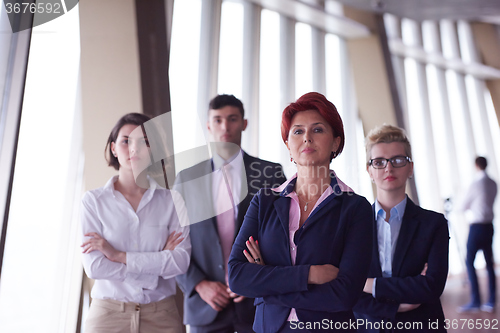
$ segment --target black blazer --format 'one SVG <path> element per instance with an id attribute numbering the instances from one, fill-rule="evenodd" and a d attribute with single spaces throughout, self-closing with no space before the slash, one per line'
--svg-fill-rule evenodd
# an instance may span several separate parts
<path id="1" fill-rule="evenodd" d="M 275 333 L 280 331 L 286 323 L 291 308 L 295 308 L 300 322 L 320 323 L 347 324 L 354 321 L 352 307 L 361 293 L 367 276 L 372 250 L 372 229 L 370 205 L 365 198 L 350 192 L 342 192 L 337 185 L 336 178 L 332 178 L 331 186 L 334 192 L 315 209 L 294 236 L 297 247 L 296 265 L 292 265 L 289 244 L 289 209 L 292 198 L 285 196 L 294 189 L 295 180 L 291 181 L 280 194 L 268 189 L 263 189 L 253 199 L 232 250 L 229 262 L 229 283 L 232 290 L 237 293 L 249 297 L 256 297 L 255 301 L 257 308 L 253 329 L 257 332 Z M 328 283 L 317 285 L 307 284 L 310 265 L 331 264 L 339 268 L 339 274 L 336 279 Z M 245 241 L 251 236 L 258 240 L 262 257 L 266 265 L 262 266 L 248 262 L 242 252 L 246 248 Z M 349 331 L 350 327 L 345 327 L 345 331 Z"/>
<path id="2" fill-rule="evenodd" d="M 196 285 L 203 280 L 218 281 L 225 284 L 225 274 L 223 256 L 218 234 L 216 217 L 212 217 L 190 225 L 190 234 L 192 246 L 190 266 L 186 274 L 177 276 L 176 280 L 184 295 L 184 324 L 200 326 L 206 325 L 214 321 L 218 313 L 203 301 L 195 289 Z M 287 180 L 280 164 L 270 162 L 253 157 L 243 152 L 243 161 L 246 173 L 248 188 L 248 194 L 238 206 L 238 214 L 235 224 L 235 238 L 239 230 L 251 200 L 256 193 L 263 187 L 276 187 Z M 180 192 L 185 199 L 188 213 L 191 222 L 200 221 L 200 206 L 210 207 L 214 206 L 211 200 L 212 196 L 212 185 L 207 177 L 206 183 L 193 185 L 189 181 L 213 173 L 213 164 L 210 159 L 180 172 L 177 177 L 174 189 Z M 255 308 L 253 304 L 254 299 L 246 299 L 239 303 L 234 303 L 239 320 L 246 323 L 253 323 Z"/>
<path id="3" fill-rule="evenodd" d="M 373 322 L 390 321 L 395 329 L 398 322 L 405 323 L 422 323 L 422 329 L 412 331 L 429 332 L 447 332 L 444 328 L 444 316 L 440 300 L 446 282 L 448 271 L 448 261 L 449 235 L 447 222 L 442 214 L 423 209 L 415 204 L 408 197 L 399 235 L 396 246 L 392 266 L 392 277 L 383 279 L 379 258 L 377 228 L 377 222 L 374 218 L 373 251 L 369 274 L 369 278 L 377 278 L 376 283 L 375 298 L 370 294 L 364 292 L 353 309 L 358 319 L 365 319 Z M 417 309 L 411 311 L 398 313 L 397 310 L 400 303 L 421 304 Z M 440 329 L 429 329 L 429 321 L 435 323 L 437 319 Z M 428 268 L 425 276 L 420 274 L 427 262 Z M 359 332 L 379 332 L 379 330 L 372 330 L 366 329 Z M 372 215 L 375 216 L 374 205 Z"/>

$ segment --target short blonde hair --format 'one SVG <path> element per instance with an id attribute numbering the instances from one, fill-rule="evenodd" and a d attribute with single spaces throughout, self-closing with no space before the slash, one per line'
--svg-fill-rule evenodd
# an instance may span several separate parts
<path id="1" fill-rule="evenodd" d="M 373 129 L 369 132 L 365 139 L 366 154 L 367 164 L 371 158 L 371 151 L 373 146 L 380 143 L 384 143 L 401 142 L 404 146 L 405 152 L 408 157 L 412 158 L 411 146 L 404 129 L 395 126 L 384 124 Z"/>

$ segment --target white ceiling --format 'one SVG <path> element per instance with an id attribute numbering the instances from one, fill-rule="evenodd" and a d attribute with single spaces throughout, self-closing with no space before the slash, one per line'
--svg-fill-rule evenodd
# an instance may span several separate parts
<path id="1" fill-rule="evenodd" d="M 463 19 L 471 21 L 479 20 L 480 21 L 490 21 L 496 23 L 500 22 L 500 0 L 337 0 L 345 5 L 364 10 L 379 12 L 387 12 L 395 15 L 399 17 L 407 17 L 419 21 L 428 20 L 451 19 Z"/>

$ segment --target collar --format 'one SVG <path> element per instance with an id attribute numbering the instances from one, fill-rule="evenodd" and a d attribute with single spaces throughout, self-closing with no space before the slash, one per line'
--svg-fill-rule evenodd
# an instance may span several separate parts
<path id="1" fill-rule="evenodd" d="M 216 153 L 215 152 L 212 159 L 213 165 L 213 169 L 216 170 L 220 169 L 223 165 L 230 164 L 234 171 L 235 170 L 240 170 L 240 169 L 243 164 L 243 150 L 239 150 L 237 153 L 232 156 L 227 160 L 224 160 L 221 156 Z"/>
<path id="2" fill-rule="evenodd" d="M 350 192 L 355 193 L 352 189 L 344 183 L 338 178 L 333 170 L 330 170 L 331 181 L 330 185 L 333 191 L 333 194 L 337 195 L 337 196 L 342 194 L 342 192 Z M 280 196 L 287 196 L 294 191 L 296 180 L 297 182 L 297 172 L 293 176 L 277 188 L 273 188 L 271 191 L 280 192 Z"/>
<path id="3" fill-rule="evenodd" d="M 475 178 L 475 180 L 478 180 L 483 178 L 487 176 L 486 171 L 484 170 L 480 170 L 478 171 L 477 172 Z"/>
<path id="4" fill-rule="evenodd" d="M 391 214 L 391 219 L 394 217 L 400 220 L 402 220 L 405 210 L 408 198 L 405 194 L 405 198 L 399 203 L 390 210 Z M 375 203 L 375 220 L 379 216 L 385 220 L 386 216 L 386 213 L 381 206 L 378 200 L 376 200 Z"/>
<path id="5" fill-rule="evenodd" d="M 108 192 L 112 194 L 115 198 L 116 197 L 115 192 L 116 194 L 116 191 L 114 187 L 114 183 L 118 180 L 118 175 L 116 175 L 109 179 L 108 181 L 105 185 L 103 189 L 104 189 L 104 192 Z M 159 186 L 157 182 L 152 178 L 148 175 L 147 178 L 149 182 L 149 189 L 152 191 L 157 190 L 155 189 Z"/>

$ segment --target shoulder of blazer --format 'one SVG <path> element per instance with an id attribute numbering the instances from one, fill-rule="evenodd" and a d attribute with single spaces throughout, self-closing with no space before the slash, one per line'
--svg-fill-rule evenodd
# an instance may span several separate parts
<path id="1" fill-rule="evenodd" d="M 334 200 L 340 200 L 341 204 L 337 207 L 341 208 L 342 214 L 347 214 L 346 216 L 350 217 L 351 219 L 360 214 L 367 217 L 365 223 L 372 228 L 371 225 L 373 221 L 370 217 L 374 216 L 373 215 L 370 203 L 368 201 L 365 197 L 359 195 L 352 192 L 342 192 L 342 194 L 335 197 Z"/>
<path id="2" fill-rule="evenodd" d="M 369 209 L 370 205 L 366 198 L 362 196 L 356 194 L 352 192 L 342 192 L 341 194 L 331 198 L 334 200 L 339 200 L 343 201 L 342 209 L 358 209 L 364 204 L 366 209 Z M 255 196 L 260 203 L 264 205 L 271 204 L 278 200 L 284 199 L 286 200 L 290 200 L 290 198 L 286 196 L 282 196 L 281 193 L 274 190 L 270 188 L 261 188 Z"/>
<path id="3" fill-rule="evenodd" d="M 370 207 L 370 204 L 366 198 L 353 192 L 342 192 L 341 195 L 336 195 L 336 199 L 344 201 L 343 205 L 344 207 L 349 208 L 349 207 L 356 208 L 360 206 L 361 205 L 365 205 L 367 209 L 368 208 Z"/>
<path id="4" fill-rule="evenodd" d="M 281 164 L 261 159 L 250 155 L 245 152 L 243 152 L 243 156 L 244 164 L 247 166 L 251 166 L 253 162 L 254 163 L 258 163 L 259 164 L 259 168 L 257 169 L 262 169 L 262 166 L 267 167 L 265 166 L 277 167 L 282 168 Z"/>
<path id="5" fill-rule="evenodd" d="M 277 187 L 287 180 L 286 179 L 283 168 L 281 164 L 268 161 L 257 158 L 244 153 L 244 162 L 247 175 L 247 179 L 248 183 L 251 183 L 258 188 L 265 187 Z"/>
<path id="6" fill-rule="evenodd" d="M 275 200 L 282 197 L 282 198 L 286 198 L 285 196 L 281 196 L 281 192 L 278 192 L 270 188 L 261 188 L 256 194 L 255 196 L 259 198 L 259 200 L 262 199 L 269 197 Z"/>
<path id="7" fill-rule="evenodd" d="M 275 201 L 280 199 L 289 200 L 290 198 L 283 196 L 281 196 L 281 193 L 273 190 L 270 188 L 261 188 L 255 195 L 253 199 L 258 201 L 260 205 L 267 206 L 272 206 Z"/>
<path id="8" fill-rule="evenodd" d="M 195 165 L 185 169 L 181 170 L 178 174 L 176 178 L 180 180 L 184 180 L 184 182 L 186 178 L 196 179 L 195 178 L 201 177 L 210 173 L 213 171 L 212 162 L 211 160 L 205 160 Z"/>
<path id="9" fill-rule="evenodd" d="M 413 218 L 422 220 L 428 223 L 443 223 L 447 224 L 447 220 L 443 214 L 430 210 L 425 209 L 415 204 L 412 200 L 408 198 L 404 216 L 403 218 Z"/>

